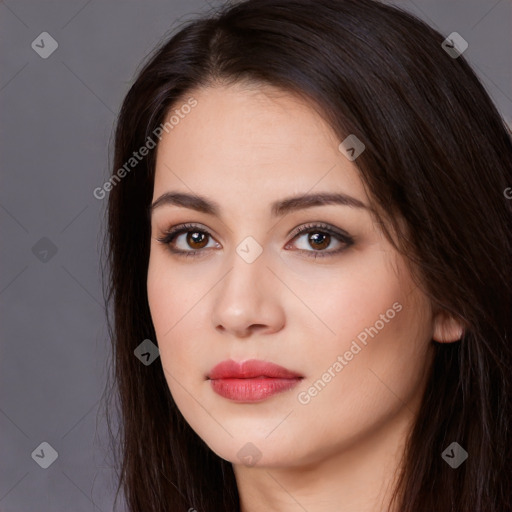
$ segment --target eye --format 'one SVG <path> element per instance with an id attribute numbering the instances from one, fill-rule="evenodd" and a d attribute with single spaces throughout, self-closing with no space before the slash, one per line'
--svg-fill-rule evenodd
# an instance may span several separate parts
<path id="1" fill-rule="evenodd" d="M 163 237 L 156 239 L 160 242 L 167 246 L 171 252 L 180 256 L 194 256 L 207 246 L 207 241 L 211 234 L 207 231 L 194 224 L 184 224 L 182 225 L 176 226 L 167 231 Z M 182 248 L 176 248 L 176 245 L 179 245 L 179 239 L 183 237 L 185 235 L 184 240 L 181 240 Z M 194 248 L 192 250 L 187 250 L 186 246 Z"/>
<path id="2" fill-rule="evenodd" d="M 346 232 L 322 223 L 318 224 L 315 223 L 301 226 L 294 231 L 292 242 L 296 239 L 304 239 L 303 247 L 296 249 L 301 253 L 314 258 L 331 256 L 342 252 L 354 243 L 354 239 Z M 195 256 L 201 253 L 205 253 L 204 249 L 213 248 L 208 246 L 208 239 L 213 237 L 206 229 L 194 224 L 183 224 L 174 227 L 165 232 L 164 236 L 156 239 L 161 243 L 167 246 L 172 253 L 182 257 Z M 339 246 L 336 249 L 328 251 L 324 250 L 332 245 L 333 241 Z M 286 250 L 290 247 L 291 241 L 285 247 Z M 309 246 L 312 250 L 303 248 Z M 192 250 L 187 249 L 188 245 Z M 178 247 L 181 243 L 182 247 Z"/>
<path id="3" fill-rule="evenodd" d="M 346 232 L 322 223 L 315 223 L 301 226 L 294 231 L 294 236 L 293 240 L 304 238 L 303 247 L 297 250 L 309 257 L 317 258 L 320 257 L 329 257 L 341 253 L 354 243 L 354 239 Z M 333 241 L 337 243 L 338 248 L 329 251 L 323 250 L 331 245 Z M 314 250 L 310 250 L 306 247 L 312 247 Z M 288 243 L 285 248 L 289 247 Z"/>

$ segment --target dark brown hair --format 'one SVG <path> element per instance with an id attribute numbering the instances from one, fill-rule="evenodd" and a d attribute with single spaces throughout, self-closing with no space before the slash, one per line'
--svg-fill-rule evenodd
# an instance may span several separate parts
<path id="1" fill-rule="evenodd" d="M 435 355 L 421 408 L 408 441 L 394 498 L 401 512 L 503 512 L 512 510 L 511 470 L 512 466 L 512 202 L 503 192 L 512 185 L 512 147 L 510 133 L 488 94 L 462 55 L 455 59 L 442 49 L 443 36 L 409 13 L 373 0 L 248 0 L 189 22 L 151 54 L 123 101 L 115 133 L 113 176 L 166 118 L 168 110 L 199 87 L 248 81 L 296 93 L 315 106 L 341 140 L 353 133 L 367 146 L 355 163 L 385 226 L 391 222 L 398 250 L 406 255 L 434 306 L 458 318 L 466 326 L 460 342 L 434 345 Z M 106 244 L 107 302 L 112 306 L 109 326 L 113 347 L 112 373 L 108 388 L 108 415 L 116 406 L 121 423 L 111 446 L 119 462 L 119 489 L 123 490 L 130 512 L 163 512 L 193 509 L 208 512 L 239 512 L 238 493 L 231 463 L 216 456 L 187 424 L 169 393 L 160 359 L 145 367 L 134 355 L 134 350 L 145 338 L 157 342 L 148 304 L 146 282 L 150 247 L 150 220 L 148 209 L 152 199 L 156 150 L 151 151 L 109 191 Z M 469 453 L 467 460 L 455 470 L 440 455 L 455 440 Z"/>

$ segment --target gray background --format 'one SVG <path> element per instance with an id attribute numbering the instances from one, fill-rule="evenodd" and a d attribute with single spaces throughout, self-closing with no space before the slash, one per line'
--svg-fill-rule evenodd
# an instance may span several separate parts
<path id="1" fill-rule="evenodd" d="M 105 384 L 109 350 L 103 304 L 99 263 L 106 198 L 98 201 L 91 192 L 106 181 L 112 152 L 111 137 L 116 113 L 143 59 L 161 39 L 189 19 L 218 5 L 214 0 L 121 1 L 79 0 L 65 1 L 0 0 L 0 140 L 1 156 L 0 217 L 2 232 L 0 286 L 1 342 L 0 365 L 0 512 L 112 511 L 114 492 L 114 475 L 108 455 L 105 423 L 99 403 Z M 393 2 L 417 14 L 446 36 L 456 30 L 470 43 L 464 54 L 482 79 L 488 91 L 510 126 L 512 122 L 511 49 L 512 0 L 397 0 Z M 32 49 L 31 44 L 45 30 L 59 43 L 56 51 L 45 60 Z M 58 452 L 58 458 L 46 470 L 40 467 L 31 454 L 45 441 Z"/>

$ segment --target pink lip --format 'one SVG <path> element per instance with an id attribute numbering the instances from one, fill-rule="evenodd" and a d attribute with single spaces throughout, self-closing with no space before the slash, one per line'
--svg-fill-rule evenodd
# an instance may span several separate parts
<path id="1" fill-rule="evenodd" d="M 273 363 L 257 360 L 249 360 L 239 363 L 232 360 L 227 360 L 220 363 L 213 368 L 208 376 L 213 390 L 220 395 L 228 399 L 239 402 L 253 402 L 263 400 L 275 394 L 292 388 L 304 377 L 298 374 Z"/>

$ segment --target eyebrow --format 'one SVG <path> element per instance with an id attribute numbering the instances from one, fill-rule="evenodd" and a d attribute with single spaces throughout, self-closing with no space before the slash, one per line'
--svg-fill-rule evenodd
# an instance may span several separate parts
<path id="1" fill-rule="evenodd" d="M 271 213 L 272 217 L 276 217 L 283 216 L 289 213 L 297 210 L 319 206 L 332 205 L 340 205 L 371 210 L 370 207 L 358 199 L 343 193 L 328 193 L 326 192 L 293 196 L 280 200 L 276 201 L 271 204 Z M 221 209 L 219 204 L 202 196 L 178 192 L 166 192 L 153 202 L 150 208 L 151 215 L 156 209 L 166 205 L 173 205 L 191 209 L 203 213 L 215 216 L 220 217 Z"/>

